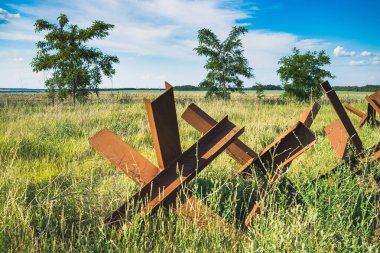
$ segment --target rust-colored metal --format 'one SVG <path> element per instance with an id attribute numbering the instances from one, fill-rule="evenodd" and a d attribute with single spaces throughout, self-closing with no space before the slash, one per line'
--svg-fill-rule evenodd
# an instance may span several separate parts
<path id="1" fill-rule="evenodd" d="M 174 175 L 176 172 L 175 168 L 181 158 L 182 164 L 188 166 L 188 156 L 182 156 L 180 145 L 178 126 L 175 109 L 173 89 L 170 84 L 165 82 L 166 90 L 161 96 L 151 102 L 144 99 L 148 116 L 149 124 L 152 132 L 157 158 L 160 168 L 154 165 L 109 130 L 103 129 L 89 139 L 90 144 L 100 153 L 140 186 L 143 187 L 150 183 L 164 168 L 171 168 L 168 173 Z M 222 221 L 221 217 L 213 213 L 208 207 L 204 205 L 188 192 L 185 196 L 179 196 L 183 206 L 177 206 L 177 213 L 196 221 L 200 225 L 204 225 L 213 220 Z M 216 145 L 214 150 L 209 150 L 212 157 L 202 163 L 205 167 L 214 157 L 216 152 L 222 152 L 218 150 L 222 148 Z M 203 158 L 208 158 L 205 153 Z M 214 135 L 209 135 L 209 139 Z M 228 139 L 229 135 L 224 137 Z"/>
<path id="2" fill-rule="evenodd" d="M 200 140 L 183 153 L 175 163 L 173 163 L 162 171 L 151 181 L 147 184 L 127 202 L 117 209 L 106 221 L 110 223 L 117 222 L 124 219 L 128 205 L 136 205 L 140 199 L 144 203 L 138 206 L 137 210 L 144 214 L 156 211 L 160 203 L 165 202 L 166 205 L 172 205 L 176 202 L 177 195 L 180 189 L 200 172 L 215 158 L 234 141 L 233 140 L 243 133 L 244 129 L 239 129 L 226 117 L 200 138 Z"/>
<path id="3" fill-rule="evenodd" d="M 157 158 L 159 167 L 164 168 L 168 166 L 172 162 L 181 155 L 181 148 L 180 141 L 177 118 L 174 99 L 173 88 L 169 83 L 165 82 L 166 92 L 161 95 L 152 102 L 147 99 L 144 99 L 146 109 L 151 130 Z"/>
<path id="4" fill-rule="evenodd" d="M 126 143 L 109 130 L 105 128 L 100 131 L 92 137 L 89 140 L 92 147 L 109 160 L 118 168 L 141 187 L 145 185 L 158 175 L 161 170 L 151 163 Z M 212 212 L 208 207 L 204 205 L 188 192 L 188 196 L 184 200 L 183 206 L 179 206 L 180 211 L 177 208 L 177 213 L 197 222 L 202 226 L 207 225 L 210 220 L 216 220 L 220 222 L 222 221 L 221 217 Z"/>
<path id="5" fill-rule="evenodd" d="M 352 157 L 355 157 L 363 151 L 363 146 L 358 134 L 357 133 L 348 116 L 335 91 L 331 87 L 328 81 L 324 81 L 321 85 L 322 88 L 326 94 L 338 116 L 342 124 L 335 123 L 334 127 L 339 134 L 332 134 L 330 130 L 329 138 L 345 137 L 341 133 L 345 131 L 348 136 L 347 140 L 352 144 L 352 156 L 348 157 L 345 157 L 342 159 L 347 160 L 352 159 Z M 343 139 L 339 140 L 334 140 L 331 142 L 338 155 L 338 157 L 341 153 Z M 336 128 L 340 126 L 342 127 L 340 129 Z M 345 146 L 349 146 L 347 142 Z M 333 145 L 339 144 L 339 146 L 335 146 Z M 346 151 L 345 154 L 349 154 Z"/>
<path id="6" fill-rule="evenodd" d="M 104 128 L 88 140 L 92 147 L 109 160 L 118 168 L 139 185 L 142 186 L 146 184 L 152 180 L 161 170 L 148 161 L 146 158 L 139 154 L 139 153 L 109 130 Z"/>
<path id="7" fill-rule="evenodd" d="M 253 159 L 250 163 L 246 163 L 239 171 L 240 174 L 248 173 L 251 174 L 251 169 L 254 168 L 259 169 L 266 173 L 276 170 L 278 166 L 298 152 L 311 143 L 315 141 L 315 136 L 313 132 L 301 122 L 297 122 L 297 123 L 286 131 L 279 137 L 277 138 L 260 153 L 258 159 Z"/>
<path id="8" fill-rule="evenodd" d="M 204 134 L 208 131 L 214 126 L 216 125 L 217 121 L 215 120 L 200 108 L 192 102 L 187 108 L 182 115 L 182 118 L 195 128 L 195 129 Z M 257 158 L 259 156 L 255 152 L 237 138 L 226 150 L 228 154 L 238 162 L 243 165 L 244 164 L 253 158 Z"/>
<path id="9" fill-rule="evenodd" d="M 345 105 L 345 108 L 356 115 L 362 118 L 366 116 L 367 115 L 363 112 L 349 105 Z"/>
<path id="10" fill-rule="evenodd" d="M 380 90 L 368 96 L 364 97 L 368 103 L 367 109 L 367 113 L 362 112 L 349 105 L 345 105 L 345 108 L 361 118 L 360 122 L 359 123 L 359 127 L 361 127 L 366 123 L 367 123 L 372 126 L 380 126 L 380 122 L 376 120 L 376 112 L 380 114 Z"/>
<path id="11" fill-rule="evenodd" d="M 344 127 L 341 120 L 338 119 L 331 124 L 325 127 L 324 130 L 328 137 L 339 159 L 344 160 L 348 159 L 349 143 L 349 135 Z"/>
<path id="12" fill-rule="evenodd" d="M 254 219 L 256 215 L 261 213 L 260 203 L 264 198 L 269 188 L 283 173 L 286 169 L 290 167 L 291 163 L 298 157 L 305 152 L 315 144 L 315 140 L 314 140 L 304 147 L 297 152 L 292 155 L 278 166 L 270 178 L 270 180 L 264 183 L 263 187 L 260 190 L 256 197 L 255 202 L 253 206 L 250 210 L 245 220 L 245 224 L 246 226 L 250 226 Z"/>
<path id="13" fill-rule="evenodd" d="M 268 187 L 278 178 L 282 171 L 289 167 L 293 160 L 312 146 L 315 142 L 315 135 L 309 128 L 313 122 L 320 108 L 319 104 L 314 103 L 307 109 L 301 117 L 300 121 L 286 131 L 258 155 L 246 145 L 239 140 L 235 140 L 233 144 L 228 148 L 228 153 L 243 166 L 238 173 L 241 174 L 252 174 L 252 168 L 258 169 L 264 174 L 271 173 L 271 177 L 270 182 L 266 182 L 264 186 L 259 192 L 255 203 L 245 221 L 246 226 L 250 225 L 254 216 L 260 212 L 260 208 L 259 203 L 264 197 Z M 202 133 L 206 132 L 216 121 L 210 116 L 194 104 L 191 104 L 185 111 L 182 116 L 189 124 Z"/>
<path id="14" fill-rule="evenodd" d="M 312 103 L 308 109 L 304 111 L 304 112 L 300 119 L 300 123 L 301 121 L 306 127 L 310 128 L 314 120 L 320 109 L 320 107 L 319 103 L 315 102 L 313 103 Z"/>
<path id="15" fill-rule="evenodd" d="M 331 143 L 339 158 L 345 161 L 351 160 L 352 161 L 357 162 L 358 158 L 364 158 L 364 162 L 368 159 L 363 157 L 365 153 L 360 138 L 352 124 L 339 99 L 335 92 L 331 87 L 327 80 L 321 84 L 321 85 L 333 106 L 339 118 L 339 119 L 331 124 L 324 129 Z M 372 148 L 367 151 L 372 151 L 370 157 L 369 156 L 370 161 L 377 161 L 380 156 L 380 144 L 378 144 Z M 369 100 L 376 101 L 377 104 L 380 99 L 379 92 L 377 92 L 369 97 Z M 351 154 L 349 155 L 348 149 L 352 144 L 353 148 Z M 353 109 L 354 113 L 358 115 L 362 115 L 363 113 L 355 111 L 357 109 Z M 352 111 L 350 106 L 348 110 Z"/>

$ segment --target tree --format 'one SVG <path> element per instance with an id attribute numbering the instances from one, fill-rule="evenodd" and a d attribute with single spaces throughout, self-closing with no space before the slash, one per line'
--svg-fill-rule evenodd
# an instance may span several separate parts
<path id="1" fill-rule="evenodd" d="M 278 63 L 280 67 L 277 71 L 277 73 L 280 77 L 286 95 L 294 97 L 302 101 L 321 97 L 322 91 L 319 85 L 325 77 L 331 78 L 335 77 L 328 71 L 323 69 L 322 66 L 330 64 L 330 58 L 323 50 L 319 52 L 316 51 L 312 52 L 309 51 L 304 54 L 301 54 L 299 49 L 293 47 L 293 55 L 282 57 Z"/>
<path id="2" fill-rule="evenodd" d="M 71 94 L 75 106 L 76 100 L 85 101 L 91 91 L 97 92 L 98 86 L 102 81 L 102 74 L 107 77 L 111 77 L 116 73 L 112 63 L 119 63 L 117 56 L 112 56 L 102 53 L 99 49 L 87 46 L 86 43 L 94 39 L 102 39 L 109 35 L 109 31 L 115 26 L 101 21 L 94 21 L 90 27 L 82 29 L 75 25 L 69 24 L 69 20 L 66 15 L 62 14 L 57 18 L 58 25 L 50 23 L 42 19 L 37 19 L 34 25 L 36 33 L 47 31 L 43 41 L 36 42 L 36 45 L 39 50 L 33 59 L 31 64 L 34 72 L 52 70 L 52 77 L 46 80 L 45 84 L 48 89 L 49 96 L 53 101 L 57 91 L 59 100 L 65 100 Z"/>
<path id="3" fill-rule="evenodd" d="M 260 101 L 265 97 L 264 92 L 264 85 L 262 83 L 258 82 L 257 82 L 255 87 L 254 85 L 254 87 L 256 91 L 256 95 L 259 101 Z"/>
<path id="4" fill-rule="evenodd" d="M 206 97 L 210 97 L 214 96 L 218 98 L 226 99 L 230 99 L 230 93 L 236 91 L 242 92 L 243 82 L 239 77 L 253 78 L 252 69 L 248 65 L 248 60 L 243 55 L 244 51 L 240 37 L 249 31 L 243 27 L 233 27 L 225 41 L 221 42 L 211 30 L 205 28 L 198 31 L 199 46 L 194 49 L 198 55 L 207 57 L 208 58 L 204 67 L 208 72 L 205 80 L 198 85 L 207 89 Z"/>

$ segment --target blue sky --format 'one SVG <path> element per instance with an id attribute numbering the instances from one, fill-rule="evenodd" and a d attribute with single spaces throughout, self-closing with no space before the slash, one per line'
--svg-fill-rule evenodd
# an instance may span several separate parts
<path id="1" fill-rule="evenodd" d="M 23 0 L 1 0 L 0 6 L 0 87 L 42 88 L 50 73 L 32 73 L 30 65 L 31 60 L 36 53 L 35 43 L 42 38 L 43 34 L 35 34 L 33 24 L 36 19 L 43 18 L 53 22 L 61 12 L 67 14 L 71 22 L 84 27 L 90 25 L 93 20 L 100 20 L 115 24 L 115 28 L 106 39 L 90 44 L 119 57 L 121 63 L 116 66 L 117 74 L 111 79 L 105 79 L 100 87 L 163 87 L 163 82 L 168 81 L 174 85 L 197 84 L 204 78 L 206 72 L 203 68 L 205 59 L 196 55 L 192 49 L 197 45 L 197 31 L 202 28 L 211 28 L 221 39 L 225 38 L 233 25 L 244 25 L 250 30 L 243 39 L 245 54 L 254 70 L 255 79 L 245 80 L 245 86 L 251 86 L 256 82 L 281 84 L 276 72 L 279 58 L 290 54 L 293 46 L 305 51 L 324 50 L 331 56 L 332 63 L 328 68 L 337 78 L 331 81 L 333 85 L 349 85 L 380 84 L 380 1 L 312 1 L 290 0 L 286 1 L 200 0 Z"/>

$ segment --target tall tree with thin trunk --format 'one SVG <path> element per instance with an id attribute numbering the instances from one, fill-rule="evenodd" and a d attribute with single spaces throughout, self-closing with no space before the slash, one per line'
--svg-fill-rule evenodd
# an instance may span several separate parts
<path id="1" fill-rule="evenodd" d="M 208 57 L 204 67 L 208 72 L 205 80 L 200 83 L 200 87 L 204 87 L 207 88 L 207 92 L 206 97 L 210 97 L 214 96 L 218 98 L 229 99 L 231 92 L 238 91 L 243 93 L 243 82 L 239 77 L 253 78 L 252 70 L 243 54 L 244 50 L 240 37 L 249 31 L 243 27 L 233 27 L 228 36 L 222 43 L 215 34 L 210 29 L 202 29 L 198 31 L 198 37 L 199 45 L 194 49 L 198 55 Z"/>
<path id="2" fill-rule="evenodd" d="M 102 81 L 102 76 L 111 77 L 115 74 L 115 70 L 112 65 L 119 62 L 118 57 L 105 54 L 96 48 L 86 45 L 90 40 L 97 39 L 102 39 L 108 36 L 110 30 L 115 26 L 101 21 L 94 21 L 90 27 L 84 29 L 69 23 L 69 19 L 66 15 L 62 14 L 57 19 L 59 24 L 54 24 L 42 19 L 37 19 L 34 25 L 36 33 L 47 32 L 44 37 L 44 40 L 36 43 L 36 45 L 39 50 L 33 59 L 31 64 L 34 72 L 47 71 L 52 71 L 52 77 L 46 80 L 45 84 L 48 89 L 49 97 L 53 99 L 57 95 L 61 101 L 65 99 L 70 95 L 75 106 L 76 100 L 82 101 L 86 100 L 91 91 L 98 92 L 98 86 Z"/>

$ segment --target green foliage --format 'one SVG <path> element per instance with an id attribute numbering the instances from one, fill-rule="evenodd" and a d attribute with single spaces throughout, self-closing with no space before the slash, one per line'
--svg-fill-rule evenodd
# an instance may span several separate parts
<path id="1" fill-rule="evenodd" d="M 236 91 L 243 92 L 243 82 L 239 76 L 249 78 L 253 78 L 252 69 L 248 65 L 248 61 L 243 54 L 244 51 L 240 37 L 249 31 L 243 27 L 233 27 L 225 41 L 221 42 L 211 30 L 205 28 L 198 31 L 198 37 L 199 45 L 194 49 L 198 55 L 207 57 L 208 58 L 204 67 L 208 72 L 205 80 L 200 83 L 200 87 L 203 87 L 207 88 L 207 92 L 206 97 L 210 97 L 214 96 L 218 98 L 226 99 L 230 99 L 231 92 Z"/>
<path id="2" fill-rule="evenodd" d="M 88 138 L 104 127 L 109 128 L 149 160 L 154 162 L 156 158 L 145 110 L 141 101 L 143 97 L 156 97 L 158 93 L 134 93 L 138 99 L 127 104 L 111 103 L 78 105 L 75 110 L 64 106 L 11 106 L 0 108 L 0 243 L 0 252 L 234 252 L 378 252 L 380 243 L 380 192 L 376 191 L 371 178 L 380 179 L 380 164 L 365 164 L 362 175 L 354 175 L 348 166 L 342 166 L 332 178 L 312 181 L 341 162 L 336 156 L 327 137 L 323 132 L 324 127 L 337 117 L 331 105 L 324 104 L 312 127 L 317 136 L 317 142 L 311 149 L 294 160 L 287 174 L 289 179 L 279 185 L 271 185 L 267 195 L 268 199 L 262 206 L 262 213 L 255 218 L 252 227 L 243 230 L 233 226 L 241 224 L 259 189 L 263 189 L 263 182 L 258 175 L 239 177 L 236 173 L 240 166 L 224 152 L 193 180 L 187 187 L 199 200 L 224 219 L 224 225 L 201 226 L 189 219 L 176 215 L 175 210 L 162 208 L 154 215 L 131 214 L 133 218 L 118 228 L 104 224 L 104 218 L 137 192 L 139 187 L 89 145 Z M 201 99 L 198 93 L 187 93 L 177 94 L 177 99 L 185 102 L 176 103 L 179 114 L 184 111 L 190 100 L 194 101 L 217 120 L 227 114 L 239 126 L 245 126 L 246 133 L 239 138 L 255 150 L 260 151 L 294 123 L 309 104 L 292 101 L 281 104 L 264 104 L 259 107 L 247 105 L 247 99 L 255 100 L 255 92 L 245 95 L 233 94 L 231 101 L 209 100 Z M 200 138 L 201 134 L 183 120 L 179 120 L 182 149 L 188 148 Z M 357 131 L 366 147 L 374 146 L 380 138 L 380 132 L 368 126 L 364 126 Z M 361 110 L 367 108 L 362 94 L 341 95 L 342 103 L 355 100 L 354 106 Z M 293 193 L 287 189 L 289 184 L 294 187 Z M 23 96 L 39 96 L 39 94 L 23 94 Z M 358 120 L 355 115 L 350 115 L 353 120 Z"/>
<path id="3" fill-rule="evenodd" d="M 285 91 L 285 95 L 294 97 L 301 101 L 312 100 L 316 98 L 320 98 L 322 94 L 322 91 L 319 85 L 325 77 L 331 78 L 335 77 L 328 71 L 323 69 L 322 66 L 330 64 L 330 58 L 323 50 L 319 52 L 316 51 L 312 52 L 309 51 L 304 54 L 301 54 L 299 49 L 293 47 L 293 55 L 282 57 L 278 63 L 280 67 L 277 71 L 277 73 L 280 77 Z"/>
<path id="4" fill-rule="evenodd" d="M 90 41 L 94 39 L 102 39 L 109 35 L 109 31 L 115 26 L 101 21 L 94 21 L 90 27 L 82 29 L 75 25 L 69 24 L 69 20 L 66 15 L 62 14 L 58 17 L 58 25 L 50 23 L 42 19 L 37 19 L 34 25 L 36 32 L 48 32 L 45 36 L 45 40 L 37 42 L 36 45 L 39 50 L 33 59 L 31 64 L 34 72 L 47 71 L 52 71 L 52 77 L 46 80 L 45 84 L 48 89 L 49 96 L 53 101 L 57 91 L 58 98 L 62 100 L 66 99 L 68 95 L 71 95 L 75 106 L 76 98 L 83 103 L 93 89 L 97 93 L 98 86 L 102 81 L 102 74 L 107 77 L 111 77 L 116 73 L 112 63 L 119 63 L 118 57 L 105 54 L 98 49 L 85 45 Z"/>
<path id="5" fill-rule="evenodd" d="M 256 93 L 256 95 L 260 102 L 265 96 L 264 93 L 264 85 L 262 83 L 258 82 L 257 82 L 255 87 Z"/>

